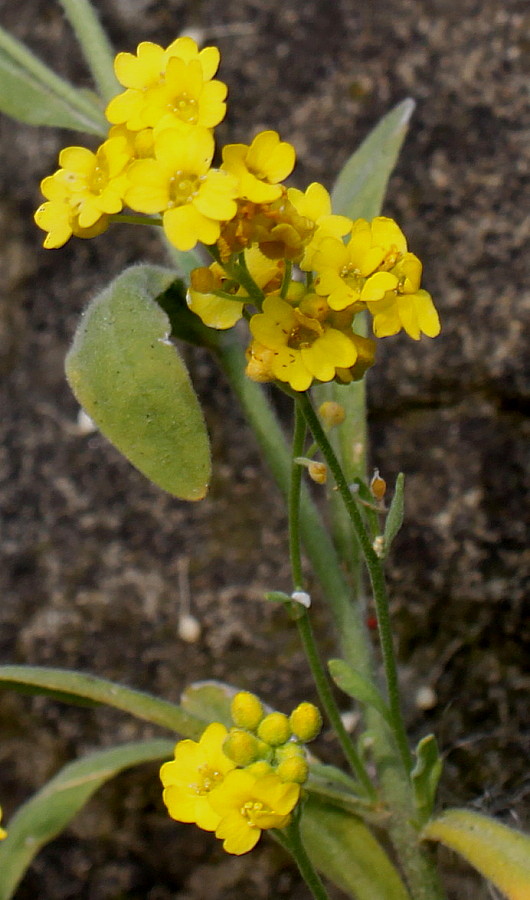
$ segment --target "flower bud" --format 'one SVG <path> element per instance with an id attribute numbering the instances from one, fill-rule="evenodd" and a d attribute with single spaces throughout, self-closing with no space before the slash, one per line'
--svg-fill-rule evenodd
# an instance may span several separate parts
<path id="1" fill-rule="evenodd" d="M 255 736 L 247 731 L 234 729 L 230 732 L 224 741 L 222 749 L 224 754 L 237 765 L 244 767 L 249 765 L 255 761 L 259 755 L 259 743 Z"/>
<path id="2" fill-rule="evenodd" d="M 289 720 L 291 728 L 296 737 L 305 743 L 314 739 L 320 732 L 322 725 L 322 718 L 320 712 L 316 706 L 308 702 L 301 702 L 290 715 Z"/>
<path id="3" fill-rule="evenodd" d="M 231 704 L 231 714 L 234 725 L 251 731 L 255 731 L 264 715 L 264 710 L 261 702 L 253 693 L 243 691 L 237 693 L 234 697 Z"/>
<path id="4" fill-rule="evenodd" d="M 344 407 L 339 403 L 332 401 L 326 401 L 320 405 L 318 412 L 324 424 L 329 428 L 337 426 L 343 423 L 346 415 Z"/>
<path id="5" fill-rule="evenodd" d="M 374 498 L 378 501 L 383 501 L 386 491 L 386 481 L 380 476 L 378 468 L 376 469 L 370 483 L 370 490 Z"/>
<path id="6" fill-rule="evenodd" d="M 264 760 L 257 760 L 257 761 L 246 767 L 248 772 L 249 772 L 257 778 L 261 778 L 269 774 L 274 771 L 270 764 Z"/>
<path id="7" fill-rule="evenodd" d="M 311 461 L 308 466 L 308 473 L 311 479 L 318 484 L 322 484 L 326 483 L 328 470 L 326 464 L 321 462 Z"/>
<path id="8" fill-rule="evenodd" d="M 309 767 L 307 761 L 301 757 L 293 756 L 282 761 L 276 768 L 276 772 L 283 782 L 292 782 L 302 784 L 306 781 L 309 773 Z"/>
<path id="9" fill-rule="evenodd" d="M 273 712 L 266 716 L 260 723 L 258 729 L 258 736 L 264 741 L 271 746 L 277 747 L 288 741 L 291 736 L 291 730 L 288 717 L 284 714 L 280 712 Z"/>

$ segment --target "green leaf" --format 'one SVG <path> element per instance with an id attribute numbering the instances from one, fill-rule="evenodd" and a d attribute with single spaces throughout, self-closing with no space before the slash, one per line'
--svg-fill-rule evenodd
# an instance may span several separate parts
<path id="1" fill-rule="evenodd" d="M 438 841 L 460 854 L 477 870 L 488 879 L 511 900 L 528 900 L 530 896 L 530 837 L 516 830 L 499 823 L 488 817 L 465 809 L 450 809 L 431 821 L 423 830 L 422 837 L 431 840 Z"/>
<path id="2" fill-rule="evenodd" d="M 405 477 L 403 473 L 399 473 L 396 480 L 394 493 L 386 519 L 384 531 L 384 549 L 385 555 L 387 555 L 392 543 L 402 526 L 404 517 L 404 487 Z"/>
<path id="3" fill-rule="evenodd" d="M 406 99 L 400 103 L 381 119 L 360 146 L 346 162 L 337 179 L 332 194 L 333 213 L 346 215 L 354 219 L 361 217 L 371 219 L 380 214 L 389 179 L 397 161 L 415 105 L 413 99 Z"/>
<path id="4" fill-rule="evenodd" d="M 196 682 L 186 687 L 181 696 L 181 706 L 187 712 L 206 723 L 219 722 L 230 728 L 233 724 L 230 711 L 232 700 L 237 691 L 233 686 L 214 680 L 207 680 Z"/>
<path id="5" fill-rule="evenodd" d="M 342 691 L 351 697 L 370 707 L 375 708 L 386 722 L 392 727 L 392 720 L 390 712 L 382 696 L 374 685 L 342 659 L 333 659 L 328 662 L 329 671 L 333 680 Z"/>
<path id="6" fill-rule="evenodd" d="M 0 871 L 2 875 L 0 886 L 0 900 L 10 900 L 28 867 L 41 848 L 55 837 L 64 829 L 97 789 L 124 769 L 142 763 L 171 757 L 174 744 L 164 739 L 131 743 L 95 753 L 67 765 L 36 794 L 21 807 L 8 823 L 8 836 L 0 845 Z"/>
<path id="7" fill-rule="evenodd" d="M 304 845 L 312 861 L 319 871 L 355 900 L 411 900 L 397 871 L 376 839 L 361 819 L 329 805 L 311 795 L 304 804 L 301 819 L 301 832 Z"/>
<path id="8" fill-rule="evenodd" d="M 29 694 L 43 694 L 63 702 L 78 704 L 107 705 L 131 714 L 140 719 L 153 723 L 190 738 L 198 738 L 204 729 L 204 721 L 175 704 L 97 677 L 73 671 L 43 667 L 12 666 L 0 666 L 0 688 L 6 688 Z"/>
<path id="9" fill-rule="evenodd" d="M 27 124 L 60 127 L 104 136 L 109 130 L 98 98 L 90 96 L 62 79 L 40 61 L 21 43 L 0 28 L 0 79 L 2 87 L 0 93 L 0 111 Z"/>
<path id="10" fill-rule="evenodd" d="M 412 782 L 417 806 L 422 824 L 429 818 L 433 810 L 437 789 L 443 766 L 435 736 L 431 734 L 420 740 L 415 751 L 417 762 L 411 773 Z"/>
<path id="11" fill-rule="evenodd" d="M 157 485 L 177 497 L 189 500 L 201 500 L 207 492 L 210 469 L 209 442 L 202 412 L 185 367 L 176 348 L 169 340 L 171 326 L 167 315 L 154 300 L 169 287 L 175 277 L 172 271 L 149 265 L 139 265 L 126 270 L 93 300 L 85 312 L 77 330 L 72 347 L 66 358 L 66 375 L 76 398 L 103 433 L 139 470 Z"/>

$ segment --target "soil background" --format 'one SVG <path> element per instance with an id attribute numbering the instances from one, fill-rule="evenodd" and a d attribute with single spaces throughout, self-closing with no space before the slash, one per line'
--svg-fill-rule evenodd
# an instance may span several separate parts
<path id="1" fill-rule="evenodd" d="M 528 348 L 530 298 L 528 273 L 530 12 L 526 0 L 328 0 L 97 0 L 96 6 L 116 48 L 131 51 L 141 39 L 166 43 L 194 29 L 222 51 L 221 77 L 230 87 L 229 113 L 218 131 L 219 142 L 248 141 L 258 129 L 273 127 L 296 146 L 299 161 L 292 183 L 302 187 L 316 178 L 330 187 L 337 170 L 382 114 L 408 95 L 418 101 L 410 133 L 390 187 L 385 212 L 397 218 L 424 264 L 424 282 L 435 298 L 444 325 L 441 337 L 416 343 L 403 336 L 384 340 L 369 381 L 372 458 L 390 484 L 401 469 L 407 476 L 407 518 L 388 567 L 409 728 L 414 739 L 435 730 L 446 762 L 440 804 L 470 805 L 530 830 L 530 652 L 528 523 L 530 374 Z M 1 661 L 78 668 L 176 700 L 187 682 L 213 677 L 258 687 L 264 698 L 283 710 L 311 694 L 310 679 L 295 637 L 280 611 L 258 601 L 264 589 L 288 587 L 283 508 L 228 387 L 203 352 L 186 352 L 192 376 L 206 409 L 216 463 L 210 497 L 197 505 L 178 502 L 153 487 L 98 434 L 79 429 L 77 405 L 64 380 L 63 361 L 81 310 L 98 289 L 133 261 L 163 261 L 163 250 L 148 230 L 117 229 L 93 241 L 72 241 L 62 251 L 44 251 L 32 217 L 40 179 L 55 169 L 58 150 L 80 137 L 1 119 L 0 243 L 2 296 L 0 300 L 2 537 Z M 145 766 L 121 776 L 98 793 L 69 829 L 39 856 L 17 892 L 17 900 L 179 900 L 308 897 L 282 851 L 266 841 L 243 859 L 225 857 L 213 837 L 171 822 L 163 811 L 155 766 Z M 7 823 L 15 808 L 68 760 L 101 746 L 162 733 L 116 712 L 85 710 L 4 693 L 0 697 L 0 798 Z M 0 22 L 64 76 L 88 87 L 91 83 L 59 4 L 48 0 L 1 0 Z M 450 900 L 487 900 L 492 894 L 456 856 L 441 858 Z M 181 573 L 187 573 L 201 636 L 193 645 L 177 638 Z M 333 760 L 336 752 L 324 735 L 318 751 Z M 322 634 L 332 641 L 324 613 L 317 601 Z"/>

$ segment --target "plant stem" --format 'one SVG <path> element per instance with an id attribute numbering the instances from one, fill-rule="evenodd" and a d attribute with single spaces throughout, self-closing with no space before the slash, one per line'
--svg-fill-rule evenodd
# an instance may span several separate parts
<path id="1" fill-rule="evenodd" d="M 314 900 L 329 900 L 329 896 L 304 847 L 299 830 L 298 822 L 294 821 L 290 825 L 283 829 L 275 829 L 274 834 L 278 841 L 291 855 L 295 861 L 304 880 L 309 889 Z"/>
<path id="2" fill-rule="evenodd" d="M 114 54 L 107 36 L 91 3 L 87 0 L 59 0 L 73 28 L 100 94 L 105 101 L 109 101 L 120 91 L 121 87 L 114 74 L 113 61 Z"/>
<path id="3" fill-rule="evenodd" d="M 125 224 L 155 226 L 163 226 L 162 218 L 153 216 L 125 214 L 118 213 L 110 216 L 110 222 L 116 224 Z"/>
<path id="4" fill-rule="evenodd" d="M 342 749 L 348 762 L 369 796 L 375 798 L 375 791 L 370 778 L 343 724 L 340 713 L 332 693 L 329 681 L 321 661 L 307 609 L 303 610 L 296 622 L 299 634 L 321 703 L 336 734 Z M 295 590 L 303 590 L 303 579 L 300 540 L 300 507 L 302 476 L 302 467 L 294 460 L 303 453 L 307 427 L 305 419 L 299 407 L 296 403 L 292 451 L 291 477 L 288 501 L 289 525 L 289 548 L 292 577 Z"/>
<path id="5" fill-rule="evenodd" d="M 366 531 L 363 521 L 334 451 L 317 417 L 307 393 L 298 394 L 297 402 L 312 433 L 333 475 L 363 553 L 372 586 L 377 615 L 380 642 L 387 686 L 389 705 L 393 726 L 393 730 L 405 771 L 408 775 L 413 764 L 400 706 L 399 688 L 385 580 L 381 562 L 375 553 L 369 536 Z"/>

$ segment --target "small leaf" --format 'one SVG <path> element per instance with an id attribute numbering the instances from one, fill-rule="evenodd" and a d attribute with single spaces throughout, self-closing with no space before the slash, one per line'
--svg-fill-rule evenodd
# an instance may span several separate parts
<path id="1" fill-rule="evenodd" d="M 8 688 L 25 693 L 49 696 L 62 702 L 90 705 L 107 705 L 131 714 L 138 718 L 161 726 L 190 738 L 197 738 L 204 729 L 203 722 L 177 705 L 140 691 L 134 690 L 104 679 L 78 672 L 44 667 L 12 666 L 0 666 L 0 688 Z"/>
<path id="2" fill-rule="evenodd" d="M 392 724 L 390 712 L 383 698 L 375 686 L 362 675 L 342 659 L 333 659 L 328 662 L 329 671 L 333 680 L 344 693 L 368 706 L 375 708 L 387 723 Z"/>
<path id="3" fill-rule="evenodd" d="M 92 301 L 83 316 L 66 360 L 66 375 L 76 398 L 103 433 L 139 470 L 161 488 L 182 499 L 199 500 L 205 496 L 210 475 L 209 443 L 203 415 L 185 367 L 176 348 L 169 340 L 171 327 L 167 315 L 154 300 L 170 286 L 175 273 L 155 266 L 139 265 L 126 270 Z"/>
<path id="4" fill-rule="evenodd" d="M 333 212 L 355 218 L 371 219 L 380 214 L 389 178 L 395 166 L 415 104 L 412 99 L 405 99 L 381 119 L 354 154 L 346 162 L 337 179 L 332 194 Z"/>
<path id="5" fill-rule="evenodd" d="M 395 868 L 378 842 L 361 819 L 328 804 L 310 795 L 303 807 L 301 822 L 301 831 L 304 845 L 312 861 L 321 872 L 350 897 L 361 900 L 409 900 L 409 896 Z"/>
<path id="6" fill-rule="evenodd" d="M 411 774 L 417 807 L 420 815 L 420 823 L 425 822 L 432 813 L 439 781 L 443 767 L 435 736 L 431 734 L 420 740 L 415 750 L 417 762 Z"/>
<path id="7" fill-rule="evenodd" d="M 428 823 L 422 834 L 423 838 L 438 841 L 457 852 L 511 900 L 530 900 L 530 837 L 514 829 L 508 827 L 486 816 L 464 809 L 450 809 Z"/>
<path id="8" fill-rule="evenodd" d="M 238 690 L 232 686 L 215 680 L 206 680 L 200 682 L 196 682 L 186 687 L 181 696 L 181 705 L 184 710 L 206 723 L 219 722 L 230 728 L 233 724 L 230 711 L 232 699 Z"/>
<path id="9" fill-rule="evenodd" d="M 8 837 L 0 844 L 0 900 L 10 900 L 28 867 L 41 848 L 55 837 L 64 829 L 100 786 L 126 768 L 145 762 L 169 758 L 173 751 L 173 743 L 166 740 L 151 740 L 132 743 L 98 752 L 67 765 L 35 795 L 23 805 L 9 821 Z"/>
<path id="10" fill-rule="evenodd" d="M 396 480 L 394 493 L 386 519 L 384 533 L 384 539 L 385 555 L 387 555 L 392 543 L 402 526 L 404 517 L 404 485 L 405 477 L 403 473 L 399 473 Z"/>
<path id="11" fill-rule="evenodd" d="M 0 94 L 0 111 L 27 124 L 59 127 L 101 135 L 105 134 L 109 128 L 97 98 L 88 95 L 62 79 L 40 61 L 21 43 L 0 28 L 0 79 L 2 86 Z"/>

